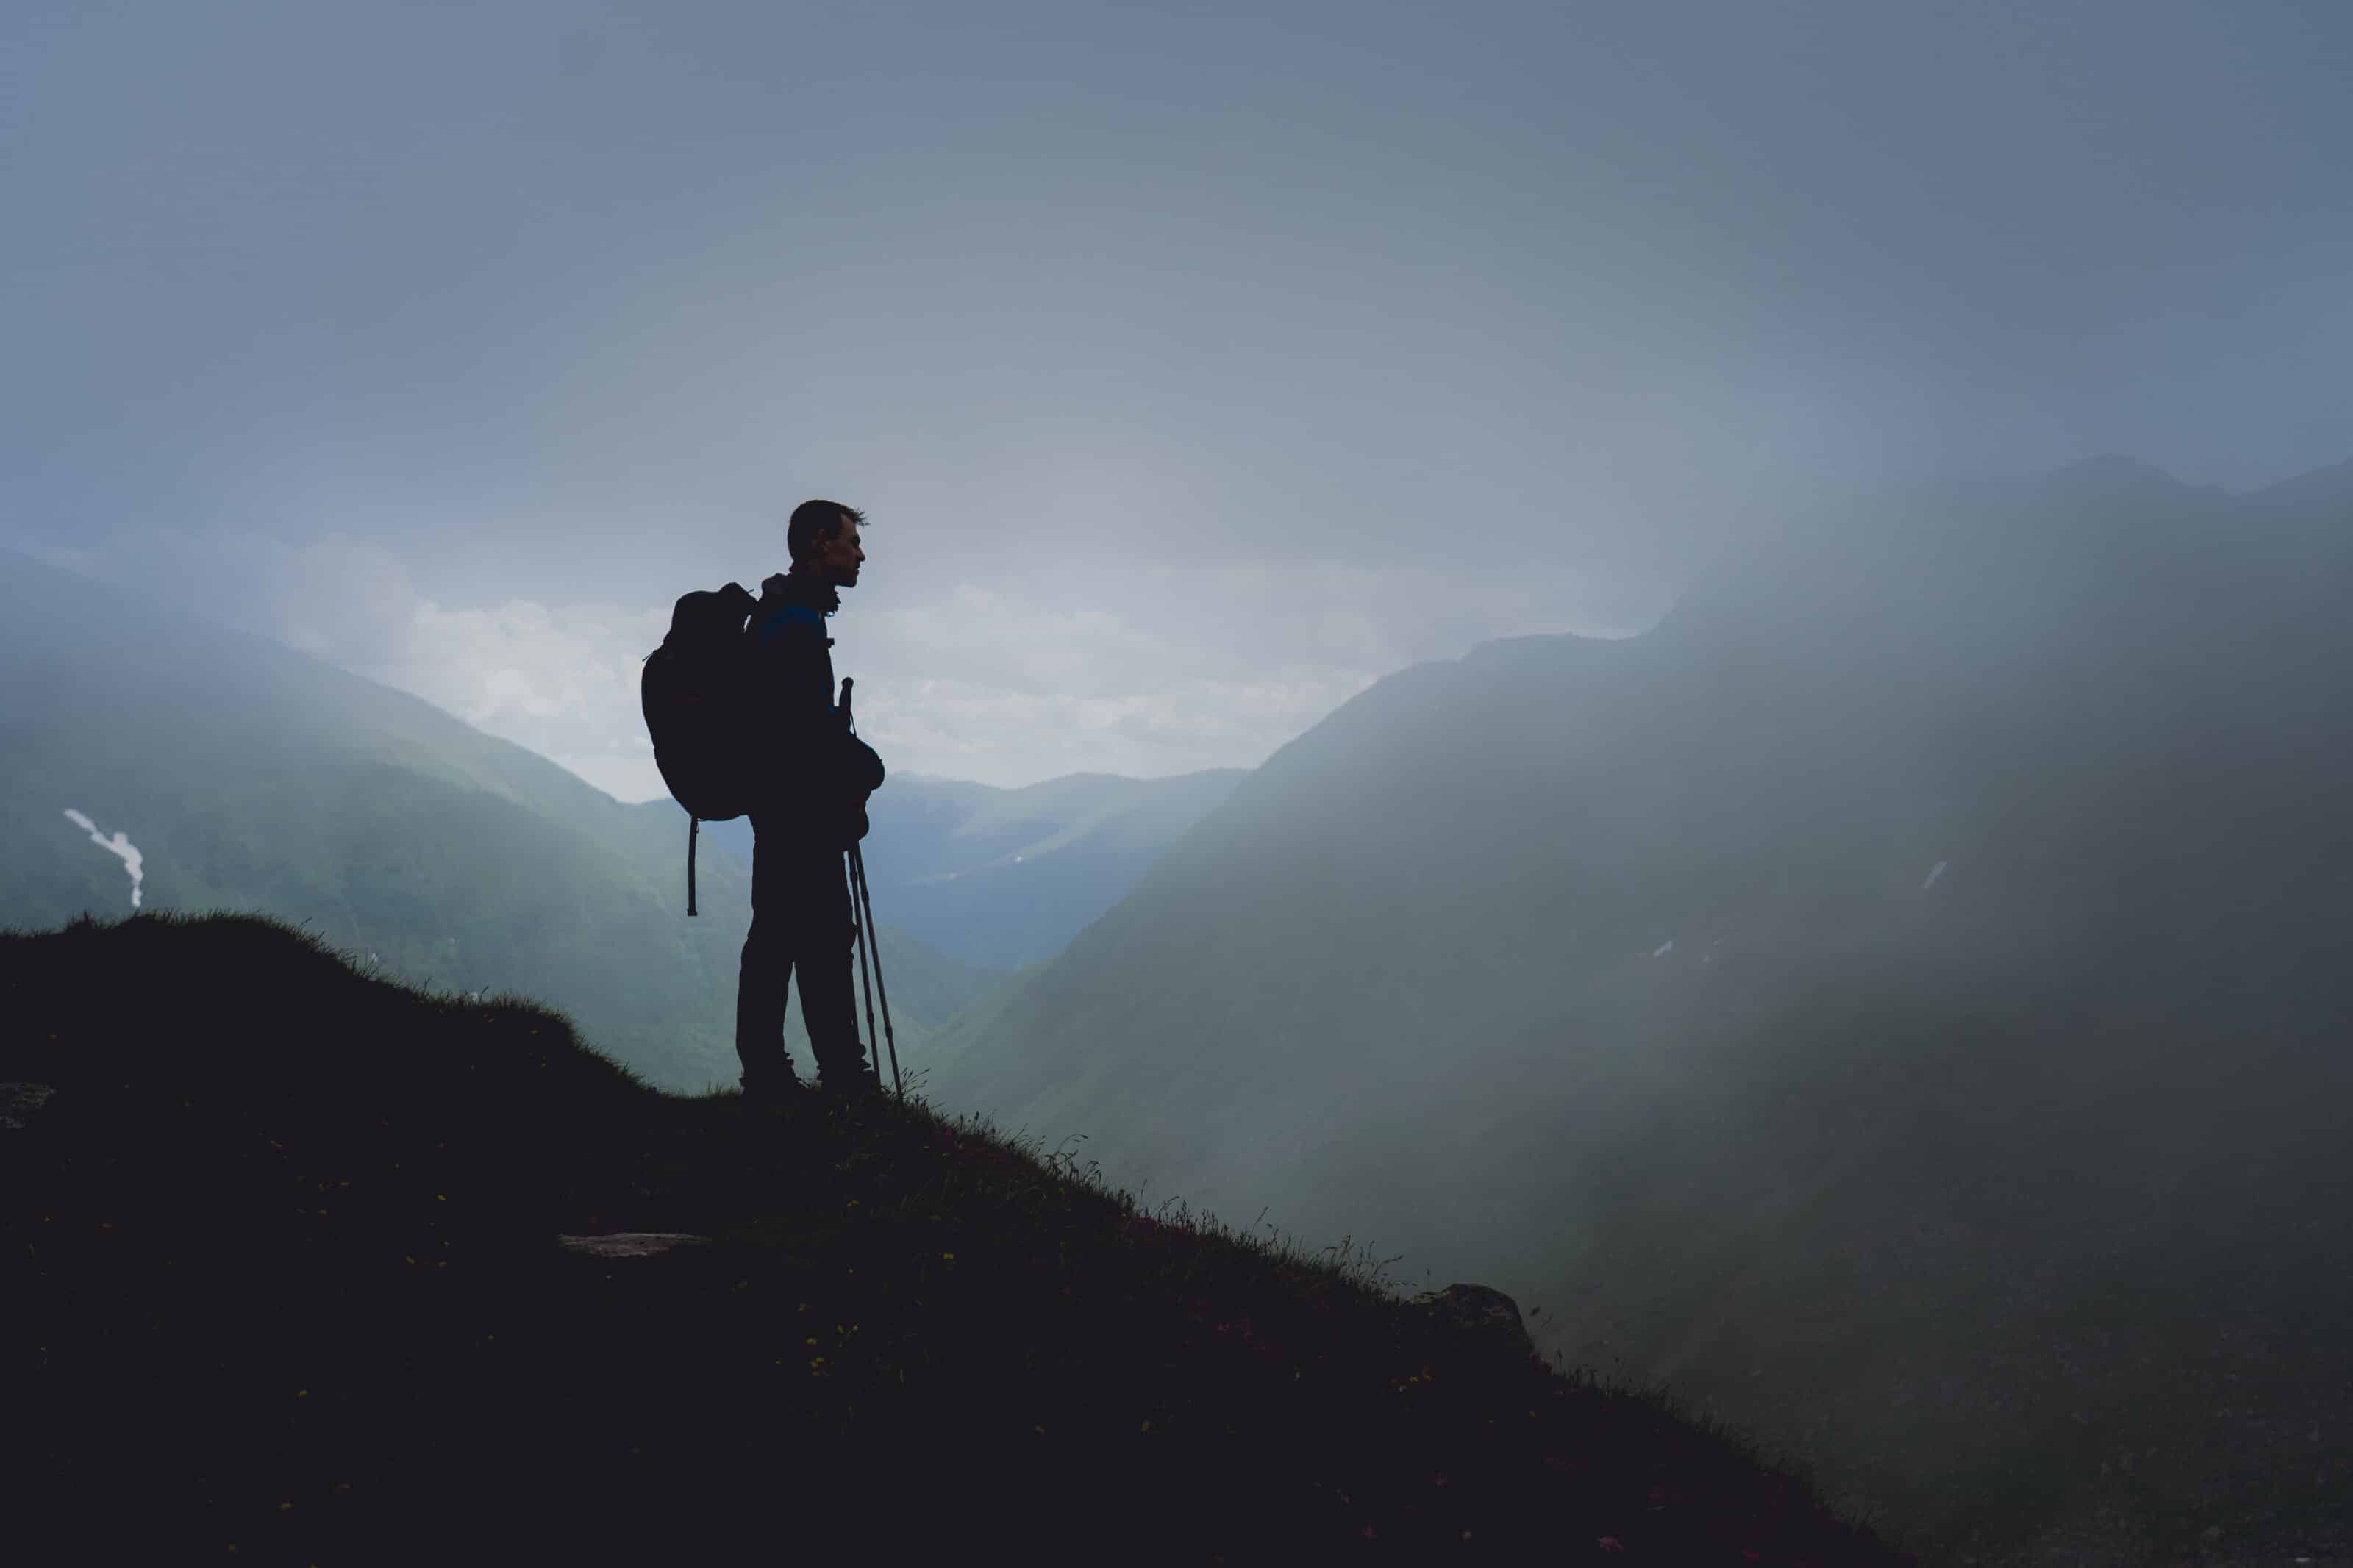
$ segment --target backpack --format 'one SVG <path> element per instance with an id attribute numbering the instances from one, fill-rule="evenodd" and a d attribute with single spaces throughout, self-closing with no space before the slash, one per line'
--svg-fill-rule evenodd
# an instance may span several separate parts
<path id="1" fill-rule="evenodd" d="M 641 707 L 661 776 L 674 799 L 690 813 L 687 915 L 695 916 L 695 853 L 700 820 L 727 821 L 745 814 L 752 806 L 758 729 L 749 721 L 745 628 L 757 601 L 739 584 L 731 581 L 719 590 L 691 592 L 676 600 L 670 627 L 660 647 L 642 659 Z"/>

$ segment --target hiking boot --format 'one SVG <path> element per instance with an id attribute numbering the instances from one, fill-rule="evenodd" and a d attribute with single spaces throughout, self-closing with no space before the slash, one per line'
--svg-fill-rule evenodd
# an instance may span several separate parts
<path id="1" fill-rule="evenodd" d="M 801 1088 L 797 1074 L 788 1068 L 784 1072 L 765 1074 L 743 1079 L 743 1096 L 746 1104 L 755 1109 L 772 1109 L 796 1103 Z"/>
<path id="2" fill-rule="evenodd" d="M 822 1095 L 838 1101 L 859 1100 L 880 1098 L 882 1093 L 878 1075 L 871 1069 L 858 1068 L 821 1073 L 816 1088 Z"/>

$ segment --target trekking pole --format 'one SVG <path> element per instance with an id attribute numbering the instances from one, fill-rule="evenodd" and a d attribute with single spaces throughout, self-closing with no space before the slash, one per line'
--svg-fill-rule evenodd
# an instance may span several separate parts
<path id="1" fill-rule="evenodd" d="M 868 946 L 867 934 L 872 926 L 871 900 L 860 844 L 854 842 L 846 849 L 855 922 L 859 934 L 861 984 L 863 989 Z M 880 992 L 882 1005 L 882 1039 L 887 1042 L 896 1095 L 903 1103 L 903 1087 L 895 1053 L 895 1037 L 888 1012 L 887 991 L 880 961 L 879 935 L 872 943 L 874 989 L 866 994 L 868 1041 L 874 1041 L 874 992 Z M 843 677 L 839 706 L 846 729 L 854 735 L 850 707 L 854 679 Z M 880 1057 L 875 1064 L 879 1079 Z"/>
<path id="2" fill-rule="evenodd" d="M 867 978 L 868 952 L 867 929 L 869 918 L 860 912 L 855 869 L 855 846 L 845 853 L 845 874 L 849 887 L 853 911 L 853 929 L 856 934 L 861 994 L 864 998 L 868 1043 L 878 1046 L 874 1052 L 874 1060 L 878 1082 L 881 1054 L 875 1026 L 872 987 Z M 879 950 L 875 955 L 875 972 L 879 974 Z"/>
<path id="3" fill-rule="evenodd" d="M 903 1087 L 895 1051 L 895 1037 L 888 1010 L 887 991 L 879 960 L 879 939 L 875 944 L 875 975 L 877 989 L 881 997 L 882 1025 L 893 1073 L 894 1092 L 903 1101 Z M 849 852 L 854 878 L 855 889 L 863 908 L 862 926 L 871 926 L 871 893 L 864 868 L 861 849 L 854 844 Z M 871 1016 L 870 1012 L 870 1034 L 871 1029 Z"/>

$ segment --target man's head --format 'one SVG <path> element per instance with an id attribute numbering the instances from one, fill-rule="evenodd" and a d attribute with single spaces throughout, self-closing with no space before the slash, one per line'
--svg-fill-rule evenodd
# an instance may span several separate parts
<path id="1" fill-rule="evenodd" d="M 863 552 L 859 532 L 864 515 L 857 510 L 831 500 L 813 500 L 803 502 L 792 513 L 786 532 L 793 573 L 811 574 L 838 587 L 856 586 Z"/>

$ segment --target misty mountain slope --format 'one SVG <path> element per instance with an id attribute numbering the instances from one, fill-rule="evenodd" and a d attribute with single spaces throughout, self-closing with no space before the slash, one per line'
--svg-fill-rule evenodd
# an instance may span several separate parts
<path id="1" fill-rule="evenodd" d="M 764 1110 L 735 1094 L 664 1095 L 579 1045 L 567 1017 L 522 997 L 465 1005 L 357 972 L 314 938 L 262 918 L 142 916 L 0 941 L 0 1285 L 26 1348 L 11 1385 L 11 1415 L 42 1439 L 16 1463 L 6 1539 L 20 1562 L 163 1563 L 234 1553 L 237 1561 L 407 1564 L 484 1556 L 471 1543 L 512 1540 L 531 1563 L 706 1563 L 765 1552 L 817 1563 L 997 1560 L 997 1544 L 1069 1563 L 1303 1563 L 1377 1550 L 1405 1561 L 1613 1559 L 1725 1568 L 1891 1568 L 1909 1561 L 1716 1425 L 1537 1357 L 1514 1330 L 1402 1297 L 1361 1254 L 1239 1236 L 1105 1189 L 1088 1168 L 891 1098 L 849 1103 L 811 1093 Z M 235 1053 L 191 1053 L 178 1035 L 189 1013 L 218 1020 Z"/>
<path id="2" fill-rule="evenodd" d="M 2147 467 L 2108 460 L 2031 480 L 1926 489 L 1798 525 L 1707 583 L 1651 633 L 1620 642 L 1522 638 L 1381 681 L 1265 763 L 1115 907 L 994 1012 L 933 1042 L 931 1090 L 1050 1140 L 1090 1133 L 1117 1180 L 1284 1225 L 1352 1233 L 1440 1276 L 1472 1269 L 1558 1304 L 1555 1343 L 1675 1379 L 1804 1450 L 1832 1479 L 1953 1541 L 2011 1546 L 2091 1504 L 2072 1489 L 2134 1431 L 2162 1432 L 2168 1459 L 2109 1477 L 2102 1499 L 2145 1513 L 2320 1507 L 2342 1480 L 2308 1470 L 2263 1500 L 2245 1482 L 2344 1359 L 2309 1342 L 2310 1384 L 2232 1361 L 2251 1396 L 2198 1407 L 2145 1371 L 2190 1321 L 2240 1339 L 2353 1297 L 2341 1226 L 2350 1169 L 2340 1110 L 2353 1087 L 2353 658 L 2345 510 L 2182 487 Z M 2168 1303 L 2090 1342 L 2104 1300 Z M 2069 1409 L 2037 1403 L 2054 1377 L 2072 1386 Z M 2224 1405 L 2254 1424 L 2208 1430 Z"/>
<path id="3" fill-rule="evenodd" d="M 738 951 L 749 921 L 748 875 L 721 856 L 703 856 L 696 919 L 683 916 L 685 814 L 627 808 L 548 760 L 481 732 L 425 702 L 270 643 L 160 605 L 125 604 L 90 581 L 11 555 L 0 578 L 0 923 L 52 927 L 86 910 L 129 912 L 126 868 L 63 814 L 81 810 L 103 835 L 122 831 L 142 855 L 142 909 L 245 909 L 304 922 L 324 939 L 411 979 L 465 993 L 487 987 L 542 995 L 569 1010 L 596 1046 L 668 1086 L 733 1081 L 733 1011 Z M 885 921 L 881 944 L 901 1044 L 917 1038 L 980 993 L 988 977 L 929 948 Z M 807 1065 L 797 1008 L 787 1036 Z"/>
<path id="4" fill-rule="evenodd" d="M 973 966 L 1000 973 L 1042 962 L 1129 891 L 1165 849 L 1229 794 L 1245 771 L 1219 769 L 1156 780 L 1081 773 L 1016 789 L 893 774 L 868 803 L 871 831 L 862 847 L 877 915 Z M 708 827 L 710 839 L 748 865 L 754 839 L 749 822 L 741 818 Z"/>

